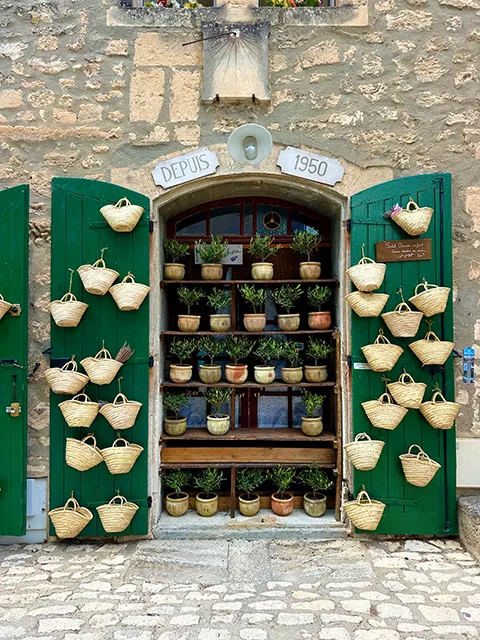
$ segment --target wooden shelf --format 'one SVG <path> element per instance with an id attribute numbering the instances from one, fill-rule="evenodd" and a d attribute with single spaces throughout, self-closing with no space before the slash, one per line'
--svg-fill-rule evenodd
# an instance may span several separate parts
<path id="1" fill-rule="evenodd" d="M 301 446 L 297 447 L 281 446 L 287 442 L 243 441 L 244 443 L 214 439 L 216 442 L 206 441 L 200 445 L 199 441 L 183 441 L 162 447 L 161 456 L 162 463 L 181 464 L 203 463 L 215 465 L 224 463 L 243 465 L 256 463 L 260 465 L 266 464 L 315 463 L 335 465 L 336 451 L 333 447 L 319 447 L 314 445 L 309 438 L 308 442 L 302 441 Z"/>
<path id="2" fill-rule="evenodd" d="M 267 330 L 259 332 L 233 330 L 224 332 L 202 331 L 190 332 L 176 331 L 170 330 L 161 332 L 161 336 L 196 336 L 206 335 L 210 336 L 233 335 L 257 336 L 266 335 L 294 335 L 327 334 L 336 334 L 337 330 L 333 328 L 325 330 L 313 330 L 308 328 L 295 331 Z"/>
<path id="3" fill-rule="evenodd" d="M 205 284 L 210 285 L 229 285 L 252 284 L 268 284 L 279 285 L 287 283 L 290 284 L 328 284 L 337 285 L 339 280 L 333 279 L 327 279 L 309 280 L 299 279 L 277 280 L 274 279 L 270 280 L 258 280 L 248 279 L 246 280 L 161 280 L 161 286 L 170 285 L 180 285 L 186 284 L 197 285 L 201 285 Z"/>
<path id="4" fill-rule="evenodd" d="M 227 441 L 269 441 L 282 442 L 299 441 L 308 442 L 313 444 L 317 442 L 336 442 L 336 437 L 332 432 L 324 431 L 318 436 L 314 437 L 307 436 L 302 432 L 300 428 L 260 428 L 250 429 L 244 428 L 230 429 L 225 435 L 217 436 L 210 434 L 207 429 L 201 428 L 189 428 L 182 436 L 171 436 L 167 434 L 162 434 L 161 439 L 165 441 L 195 441 L 199 440 L 206 441 L 214 441 L 218 440 Z"/>
<path id="5" fill-rule="evenodd" d="M 212 466 L 219 469 L 256 468 L 270 468 L 278 466 L 278 462 L 237 462 L 233 463 L 225 462 L 214 463 L 212 462 L 190 462 L 186 463 L 180 462 L 165 462 L 160 464 L 159 471 L 160 472 L 164 469 L 174 469 L 178 468 L 195 469 L 200 469 Z M 299 468 L 311 466 L 313 460 L 310 460 L 305 462 L 289 461 L 285 464 L 292 467 Z M 334 470 L 334 473 L 337 473 L 337 466 L 333 463 L 316 461 L 316 464 L 321 468 Z"/>
<path id="6" fill-rule="evenodd" d="M 270 384 L 261 384 L 248 381 L 242 384 L 232 384 L 224 381 L 214 384 L 209 384 L 198 381 L 190 381 L 186 383 L 176 383 L 167 381 L 162 383 L 161 382 L 161 387 L 175 388 L 179 389 L 185 387 L 193 388 L 204 387 L 222 387 L 233 388 L 241 390 L 243 388 L 275 388 L 318 387 L 335 387 L 336 383 L 333 381 L 328 381 L 320 383 L 301 382 L 297 384 L 289 384 L 278 381 Z"/>

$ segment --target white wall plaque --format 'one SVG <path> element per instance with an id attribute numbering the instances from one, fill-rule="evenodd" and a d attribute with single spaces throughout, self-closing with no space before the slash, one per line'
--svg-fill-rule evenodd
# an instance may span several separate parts
<path id="1" fill-rule="evenodd" d="M 344 168 L 340 162 L 334 159 L 292 147 L 288 147 L 281 151 L 278 157 L 277 165 L 281 167 L 282 173 L 292 175 L 332 186 L 337 182 L 341 181 L 344 173 Z"/>
<path id="2" fill-rule="evenodd" d="M 353 368 L 356 370 L 371 370 L 371 366 L 367 363 L 360 362 L 357 362 L 353 363 Z"/>
<path id="3" fill-rule="evenodd" d="M 243 246 L 240 244 L 228 244 L 228 253 L 226 257 L 222 260 L 222 264 L 231 266 L 234 265 L 243 265 Z M 195 264 L 202 264 L 202 260 L 200 259 L 197 248 L 195 248 Z"/>
<path id="4" fill-rule="evenodd" d="M 183 155 L 177 156 L 163 162 L 158 163 L 152 172 L 153 177 L 156 185 L 159 185 L 166 189 L 189 181 L 215 173 L 219 163 L 216 153 L 206 148 L 202 148 Z"/>

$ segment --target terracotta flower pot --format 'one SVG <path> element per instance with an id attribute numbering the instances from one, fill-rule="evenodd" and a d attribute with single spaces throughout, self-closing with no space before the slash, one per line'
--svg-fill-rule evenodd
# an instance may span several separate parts
<path id="1" fill-rule="evenodd" d="M 210 327 L 211 331 L 218 332 L 225 332 L 231 329 L 231 314 L 210 314 Z"/>
<path id="2" fill-rule="evenodd" d="M 309 417 L 303 416 L 301 428 L 303 433 L 308 436 L 314 437 L 320 435 L 323 430 L 323 424 L 322 417 Z"/>
<path id="3" fill-rule="evenodd" d="M 256 494 L 250 494 L 250 499 L 247 499 L 247 494 L 243 494 L 238 497 L 239 509 L 242 515 L 251 517 L 256 515 L 260 509 L 260 497 Z"/>
<path id="4" fill-rule="evenodd" d="M 192 365 L 185 365 L 171 364 L 169 370 L 171 382 L 182 384 L 183 383 L 189 382 L 192 376 L 192 372 L 193 368 Z"/>
<path id="5" fill-rule="evenodd" d="M 227 364 L 225 368 L 225 373 L 227 381 L 233 384 L 243 384 L 246 380 L 248 376 L 248 369 L 247 365 L 243 364 L 235 365 Z"/>
<path id="6" fill-rule="evenodd" d="M 296 313 L 297 314 L 278 314 L 277 319 L 279 328 L 283 331 L 294 331 L 298 330 L 300 323 L 300 314 Z"/>
<path id="7" fill-rule="evenodd" d="M 178 315 L 178 327 L 180 331 L 185 332 L 190 332 L 190 333 L 198 331 L 200 324 L 201 316 L 183 315 Z"/>
<path id="8" fill-rule="evenodd" d="M 187 428 L 187 420 L 184 416 L 183 418 L 175 419 L 165 418 L 164 423 L 164 429 L 167 434 L 172 436 L 176 436 L 183 435 Z"/>
<path id="9" fill-rule="evenodd" d="M 257 383 L 262 384 L 271 384 L 275 379 L 275 366 L 266 365 L 268 366 L 262 365 L 255 365 L 254 370 L 254 377 Z"/>
<path id="10" fill-rule="evenodd" d="M 304 509 L 307 514 L 312 517 L 320 517 L 325 513 L 326 509 L 326 496 L 322 494 L 317 494 L 317 498 L 315 498 L 313 493 L 308 493 L 304 495 L 303 502 Z"/>
<path id="11" fill-rule="evenodd" d="M 250 332 L 260 332 L 264 330 L 266 325 L 266 314 L 244 314 L 244 325 L 246 330 Z"/>
<path id="12" fill-rule="evenodd" d="M 274 273 L 273 263 L 252 263 L 252 278 L 255 280 L 272 280 Z"/>
<path id="13" fill-rule="evenodd" d="M 294 495 L 287 493 L 283 495 L 288 496 L 288 497 L 284 499 L 279 498 L 277 494 L 273 494 L 271 497 L 271 508 L 274 512 L 276 514 L 280 516 L 286 516 L 290 514 L 293 510 L 294 504 Z"/>
<path id="14" fill-rule="evenodd" d="M 220 365 L 208 365 L 202 364 L 199 368 L 199 374 L 200 380 L 206 384 L 215 384 L 219 382 L 222 374 Z"/>
<path id="15" fill-rule="evenodd" d="M 218 508 L 218 495 L 210 493 L 211 494 L 201 493 L 196 495 L 196 509 L 199 514 L 204 517 L 211 517 L 217 512 Z"/>
<path id="16" fill-rule="evenodd" d="M 183 280 L 185 276 L 185 265 L 181 264 L 173 263 L 166 263 L 164 266 L 164 279 L 169 280 Z"/>
<path id="17" fill-rule="evenodd" d="M 325 330 L 330 328 L 331 324 L 331 313 L 327 311 L 323 312 L 315 311 L 317 312 L 309 312 L 308 317 L 308 324 L 311 329 L 321 330 Z"/>
<path id="18" fill-rule="evenodd" d="M 321 383 L 327 380 L 328 374 L 326 365 L 305 365 L 304 368 L 305 379 L 309 382 Z"/>
<path id="19" fill-rule="evenodd" d="M 321 262 L 300 262 L 300 275 L 301 279 L 308 280 L 315 280 L 320 278 L 321 272 Z"/>
<path id="20" fill-rule="evenodd" d="M 202 264 L 201 271 L 203 281 L 204 280 L 221 280 L 223 277 L 223 264 Z"/>
<path id="21" fill-rule="evenodd" d="M 230 416 L 218 416 L 208 415 L 206 425 L 208 430 L 210 434 L 219 436 L 224 435 L 227 433 L 230 427 Z"/>
<path id="22" fill-rule="evenodd" d="M 281 367 L 281 375 L 282 381 L 288 384 L 296 384 L 302 381 L 303 375 L 303 371 L 302 367 L 294 367 L 296 368 L 288 367 Z"/>
<path id="23" fill-rule="evenodd" d="M 166 496 L 166 510 L 170 515 L 175 517 L 179 517 L 183 515 L 187 512 L 189 505 L 189 494 L 182 492 L 180 493 L 171 493 Z"/>

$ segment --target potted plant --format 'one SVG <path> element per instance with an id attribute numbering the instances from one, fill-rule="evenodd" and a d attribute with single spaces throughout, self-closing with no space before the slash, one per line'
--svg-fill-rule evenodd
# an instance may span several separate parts
<path id="1" fill-rule="evenodd" d="M 319 491 L 330 489 L 334 483 L 330 479 L 325 471 L 319 468 L 317 462 L 300 471 L 299 480 L 311 490 L 304 495 L 303 502 L 304 510 L 309 516 L 316 517 L 322 516 L 326 510 L 326 496 Z"/>
<path id="2" fill-rule="evenodd" d="M 190 358 L 197 347 L 196 342 L 193 338 L 174 338 L 171 343 L 170 348 L 170 353 L 179 359 L 179 364 L 170 364 L 169 371 L 172 382 L 182 384 L 186 383 L 192 378 L 192 365 L 184 364 L 184 360 Z"/>
<path id="3" fill-rule="evenodd" d="M 255 280 L 272 280 L 274 273 L 273 263 L 266 262 L 268 258 L 276 254 L 280 249 L 282 245 L 273 246 L 273 238 L 270 236 L 262 236 L 258 233 L 250 239 L 249 254 L 261 261 L 252 264 L 252 278 Z"/>
<path id="4" fill-rule="evenodd" d="M 189 398 L 187 393 L 180 393 L 164 392 L 163 399 L 163 404 L 166 414 L 164 421 L 164 428 L 167 435 L 176 436 L 182 435 L 186 431 L 187 425 L 187 421 L 186 417 L 180 417 L 180 411 L 188 404 Z M 174 414 L 173 418 L 168 416 L 168 414 Z"/>
<path id="5" fill-rule="evenodd" d="M 276 304 L 285 310 L 286 314 L 278 314 L 277 318 L 279 328 L 283 331 L 294 331 L 298 330 L 300 323 L 300 313 L 290 313 L 297 301 L 301 296 L 303 292 L 302 288 L 300 284 L 292 285 L 285 284 L 280 287 L 273 290 L 272 292 L 272 296 Z"/>
<path id="6" fill-rule="evenodd" d="M 178 290 L 177 295 L 181 303 L 187 307 L 187 315 L 178 315 L 178 326 L 181 332 L 195 332 L 199 329 L 201 317 L 197 316 L 191 315 L 191 307 L 196 306 L 204 295 L 203 291 L 199 288 L 195 287 L 180 287 Z"/>
<path id="7" fill-rule="evenodd" d="M 198 252 L 199 257 L 202 262 L 202 278 L 205 280 L 221 280 L 223 276 L 223 268 L 222 261 L 228 254 L 228 241 L 219 236 L 211 234 L 210 244 L 200 241 L 196 241 L 195 247 Z"/>
<path id="8" fill-rule="evenodd" d="M 218 492 L 224 480 L 223 472 L 215 468 L 206 468 L 198 475 L 194 476 L 194 481 L 195 487 L 202 490 L 201 492 L 196 495 L 196 509 L 199 514 L 204 517 L 209 517 L 214 515 L 218 509 Z"/>
<path id="9" fill-rule="evenodd" d="M 177 262 L 181 258 L 188 256 L 190 252 L 189 246 L 185 243 L 180 242 L 175 239 L 166 239 L 163 244 L 165 255 L 172 261 L 164 263 L 164 278 L 168 280 L 182 280 L 185 275 L 185 265 Z"/>
<path id="10" fill-rule="evenodd" d="M 329 329 L 331 325 L 331 313 L 328 311 L 321 311 L 322 305 L 330 299 L 332 294 L 331 290 L 325 286 L 315 285 L 314 287 L 310 287 L 307 292 L 307 297 L 310 305 L 318 310 L 309 313 L 308 318 L 308 324 L 311 329 L 324 330 Z"/>
<path id="11" fill-rule="evenodd" d="M 334 347 L 328 344 L 322 339 L 309 336 L 306 351 L 307 360 L 314 361 L 314 365 L 305 365 L 304 370 L 307 381 L 314 383 L 321 383 L 327 380 L 328 374 L 326 365 L 319 365 L 318 362 L 326 360 L 327 356 L 334 351 Z"/>
<path id="12" fill-rule="evenodd" d="M 250 339 L 246 336 L 228 336 L 226 339 L 226 346 L 225 350 L 232 360 L 234 364 L 227 364 L 225 370 L 227 380 L 232 384 L 243 384 L 246 380 L 248 376 L 248 369 L 247 364 L 239 364 L 239 361 L 248 357 L 252 351 L 255 345 L 255 341 Z"/>
<path id="13" fill-rule="evenodd" d="M 305 391 L 302 398 L 302 402 L 305 408 L 305 414 L 302 418 L 302 423 L 301 428 L 304 434 L 308 436 L 319 436 L 323 429 L 323 424 L 322 417 L 318 415 L 319 411 L 321 408 L 326 397 L 315 392 Z"/>
<path id="14" fill-rule="evenodd" d="M 243 493 L 239 495 L 238 499 L 240 512 L 245 516 L 253 516 L 257 514 L 260 509 L 260 496 L 253 492 L 261 485 L 264 480 L 264 473 L 261 469 L 255 468 L 246 468 L 239 471 L 237 475 L 237 486 Z"/>
<path id="15" fill-rule="evenodd" d="M 223 349 L 223 341 L 219 340 L 212 336 L 202 336 L 198 342 L 200 351 L 204 353 L 210 360 L 210 364 L 201 364 L 199 368 L 199 376 L 201 381 L 207 384 L 215 384 L 219 382 L 222 374 L 220 364 L 214 364 L 214 358 L 222 353 Z"/>
<path id="16" fill-rule="evenodd" d="M 210 329 L 215 332 L 225 332 L 231 330 L 231 315 L 228 313 L 218 313 L 228 307 L 230 300 L 230 295 L 228 291 L 219 287 L 214 287 L 211 292 L 207 296 L 207 300 L 210 307 L 215 310 L 216 313 L 210 315 Z"/>
<path id="17" fill-rule="evenodd" d="M 302 381 L 303 375 L 303 370 L 301 365 L 302 361 L 300 356 L 298 343 L 296 341 L 287 339 L 281 343 L 280 350 L 280 357 L 289 363 L 289 367 L 281 367 L 281 375 L 282 381 L 288 384 L 296 384 Z"/>
<path id="18" fill-rule="evenodd" d="M 252 307 L 253 313 L 248 314 L 244 314 L 244 326 L 247 331 L 256 332 L 260 332 L 264 330 L 266 325 L 266 314 L 261 312 L 263 311 L 266 299 L 266 292 L 264 288 L 256 288 L 255 286 L 245 284 L 239 287 L 241 294 L 247 303 Z"/>
<path id="19" fill-rule="evenodd" d="M 162 477 L 166 486 L 173 490 L 173 492 L 166 495 L 166 510 L 171 516 L 178 517 L 184 515 L 188 509 L 189 505 L 189 494 L 183 490 L 191 483 L 191 472 L 184 469 L 171 469 L 163 473 Z"/>
<path id="20" fill-rule="evenodd" d="M 254 354 L 263 364 L 254 366 L 254 376 L 257 383 L 262 384 L 271 384 L 275 379 L 275 366 L 270 364 L 270 361 L 279 359 L 281 352 L 281 346 L 279 341 L 273 337 L 262 337 L 257 343 Z"/>
<path id="21" fill-rule="evenodd" d="M 214 412 L 213 414 L 207 415 L 207 430 L 213 435 L 223 435 L 228 432 L 230 425 L 230 416 L 220 413 L 221 406 L 228 402 L 231 398 L 232 390 L 227 387 L 213 387 L 202 390 L 207 402 L 212 408 Z"/>
<path id="22" fill-rule="evenodd" d="M 296 468 L 279 465 L 269 471 L 268 476 L 276 489 L 275 493 L 272 494 L 271 499 L 271 508 L 278 516 L 287 516 L 293 511 L 294 503 L 294 495 L 288 492 L 288 491 L 296 475 Z"/>
<path id="23" fill-rule="evenodd" d="M 291 248 L 302 255 L 307 256 L 307 262 L 300 262 L 300 277 L 305 280 L 315 280 L 319 278 L 321 273 L 321 262 L 311 262 L 311 256 L 321 243 L 323 238 L 318 231 L 312 228 L 304 230 L 295 230 Z"/>

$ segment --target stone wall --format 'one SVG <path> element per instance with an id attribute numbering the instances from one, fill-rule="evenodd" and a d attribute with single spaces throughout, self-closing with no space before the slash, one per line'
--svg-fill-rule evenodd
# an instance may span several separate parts
<path id="1" fill-rule="evenodd" d="M 459 349 L 480 341 L 479 283 L 480 209 L 480 112 L 478 97 L 479 0 L 380 0 L 370 3 L 367 26 L 335 26 L 331 9 L 325 22 L 304 16 L 290 18 L 305 26 L 289 26 L 287 15 L 276 9 L 270 41 L 270 81 L 273 99 L 270 105 L 202 105 L 199 100 L 202 77 L 202 45 L 180 46 L 201 36 L 198 15 L 184 11 L 171 13 L 152 11 L 128 15 L 129 27 L 107 18 L 108 0 L 53 0 L 45 3 L 0 1 L 0 186 L 6 188 L 25 181 L 31 184 L 31 361 L 43 361 L 30 386 L 29 436 L 29 477 L 48 475 L 48 396 L 41 376 L 48 362 L 41 353 L 49 344 L 47 304 L 49 300 L 50 180 L 54 175 L 109 179 L 152 164 L 157 158 L 204 145 L 224 144 L 230 131 L 244 122 L 254 121 L 269 127 L 277 144 L 309 147 L 371 171 L 376 167 L 390 167 L 395 177 L 425 172 L 448 171 L 454 175 L 454 226 L 455 334 Z M 480 383 L 467 388 L 459 383 L 457 397 L 463 406 L 457 429 L 460 437 L 480 437 Z M 365 13 L 360 21 L 348 18 L 346 25 L 364 24 Z M 145 187 L 154 193 L 153 182 Z"/>

